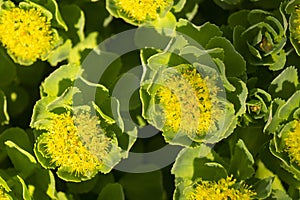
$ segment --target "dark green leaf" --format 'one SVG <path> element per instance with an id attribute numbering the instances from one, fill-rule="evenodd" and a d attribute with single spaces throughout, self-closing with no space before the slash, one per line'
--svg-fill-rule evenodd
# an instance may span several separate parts
<path id="1" fill-rule="evenodd" d="M 117 200 L 125 200 L 124 194 L 123 191 L 122 185 L 121 185 L 117 183 L 112 183 L 114 184 L 109 184 L 105 186 L 99 195 L 97 199 L 100 200 L 112 200 L 110 199 Z"/>
<path id="2" fill-rule="evenodd" d="M 252 177 L 255 171 L 253 167 L 254 161 L 254 160 L 251 154 L 247 148 L 242 140 L 240 139 L 237 143 L 234 150 L 234 153 L 231 159 L 230 163 L 230 167 L 229 174 L 232 174 L 240 180 L 244 180 L 249 178 Z"/>
<path id="3" fill-rule="evenodd" d="M 156 172 L 152 172 L 141 174 L 126 174 L 121 178 L 119 182 L 123 187 L 125 193 L 126 199 L 131 200 L 154 200 L 152 199 L 158 200 L 162 200 L 163 198 L 163 193 L 164 193 L 162 181 L 162 175 L 160 171 L 154 171 Z"/>
<path id="4" fill-rule="evenodd" d="M 206 48 L 210 49 L 215 48 L 223 48 L 224 50 L 225 55 L 224 60 L 226 75 L 230 77 L 238 77 L 244 74 L 246 70 L 246 62 L 239 52 L 236 51 L 234 47 L 230 42 L 230 41 L 225 38 L 221 37 L 215 37 L 210 40 L 206 46 Z"/>
<path id="5" fill-rule="evenodd" d="M 260 198 L 263 199 L 267 197 L 271 194 L 272 190 L 272 185 L 274 178 L 272 177 L 270 177 L 259 181 L 253 185 L 253 189 L 255 190 L 257 194 L 255 196 L 256 198 Z"/>
<path id="6" fill-rule="evenodd" d="M 11 141 L 7 141 L 5 142 L 6 148 L 6 152 L 7 150 L 8 155 L 12 162 L 15 168 L 20 172 L 21 172 L 21 176 L 26 178 L 28 176 L 32 174 L 37 166 L 36 163 L 37 165 L 35 158 L 31 154 L 26 151 L 22 149 L 17 145 Z"/>

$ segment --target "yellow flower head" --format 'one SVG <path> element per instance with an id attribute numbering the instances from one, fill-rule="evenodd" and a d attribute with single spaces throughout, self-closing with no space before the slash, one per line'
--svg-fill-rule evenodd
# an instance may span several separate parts
<path id="1" fill-rule="evenodd" d="M 294 14 L 295 16 L 294 21 L 293 21 L 295 25 L 295 30 L 292 31 L 295 38 L 296 39 L 297 39 L 300 44 L 300 5 L 297 5 L 295 8 Z"/>
<path id="2" fill-rule="evenodd" d="M 166 7 L 170 5 L 170 0 L 116 0 L 116 4 L 120 11 L 128 15 L 129 17 L 138 22 L 143 22 L 147 20 L 153 20 L 157 19 L 158 16 L 160 11 L 164 10 Z"/>
<path id="3" fill-rule="evenodd" d="M 0 200 L 10 200 L 10 199 L 2 187 L 0 185 Z"/>
<path id="4" fill-rule="evenodd" d="M 217 182 L 211 181 L 204 181 L 202 180 L 195 184 L 193 191 L 188 193 L 187 198 L 189 200 L 229 200 L 227 199 L 236 200 L 248 200 L 253 199 L 252 197 L 257 194 L 249 188 L 247 185 L 243 185 L 238 189 L 237 189 L 233 186 L 236 184 L 236 180 L 231 177 L 233 176 L 230 177 L 225 178 L 227 179 L 221 179 Z"/>
<path id="5" fill-rule="evenodd" d="M 214 126 L 214 120 L 217 115 L 217 111 L 214 107 L 215 96 L 217 95 L 218 88 L 211 83 L 208 77 L 203 78 L 197 71 L 195 68 L 190 67 L 186 68 L 183 68 L 180 73 L 173 74 L 165 79 L 163 85 L 158 90 L 156 95 L 158 100 L 158 104 L 162 105 L 165 119 L 165 130 L 170 130 L 174 132 L 180 131 L 189 135 L 195 134 L 198 135 L 202 135 L 206 133 Z"/>
<path id="6" fill-rule="evenodd" d="M 287 137 L 284 139 L 286 147 L 285 150 L 288 153 L 292 160 L 292 161 L 296 162 L 300 167 L 300 144 L 300 121 L 297 121 L 294 130 L 288 132 Z"/>
<path id="7" fill-rule="evenodd" d="M 110 141 L 104 134 L 103 130 L 99 126 L 99 119 L 95 116 L 90 116 L 89 114 L 83 113 L 77 115 L 71 116 L 70 113 L 60 114 L 61 115 L 53 114 L 52 123 L 48 129 L 43 142 L 47 155 L 51 158 L 51 162 L 58 166 L 60 166 L 70 170 L 71 173 L 80 174 L 85 176 L 89 176 L 91 172 L 103 165 L 103 160 L 108 156 L 108 149 L 110 146 Z"/>
<path id="8" fill-rule="evenodd" d="M 27 9 L 16 8 L 12 8 L 9 10 L 3 10 L 0 16 L 0 40 L 3 45 L 13 57 L 17 59 L 22 61 L 33 62 L 41 58 L 47 54 L 53 47 L 54 40 L 50 22 L 46 18 L 41 11 L 35 8 Z"/>

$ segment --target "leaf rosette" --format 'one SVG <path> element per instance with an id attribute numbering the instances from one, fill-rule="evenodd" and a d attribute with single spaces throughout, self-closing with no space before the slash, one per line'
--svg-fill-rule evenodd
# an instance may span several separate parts
<path id="1" fill-rule="evenodd" d="M 126 123 L 120 118 L 119 111 L 119 104 L 117 99 L 109 97 L 109 92 L 103 85 L 90 83 L 82 77 L 84 71 L 77 65 L 70 64 L 62 66 L 49 76 L 44 82 L 41 87 L 41 94 L 42 98 L 36 103 L 33 114 L 31 123 L 31 127 L 35 129 L 37 138 L 34 150 L 36 156 L 41 165 L 45 168 L 50 169 L 57 169 L 57 175 L 61 178 L 67 181 L 79 182 L 91 179 L 99 172 L 105 173 L 109 173 L 116 164 L 123 158 L 127 157 L 128 152 L 136 139 L 137 129 L 131 124 Z M 112 113 L 117 113 L 118 118 L 114 120 Z M 96 104 L 98 98 L 101 98 L 102 104 Z M 95 92 L 93 96 L 94 102 L 89 92 Z"/>
<path id="2" fill-rule="evenodd" d="M 247 126 L 251 123 L 258 123 L 262 120 L 264 122 L 266 122 L 268 118 L 269 112 L 270 102 L 271 104 L 272 99 L 271 95 L 265 91 L 259 88 L 255 88 L 251 90 L 250 90 L 246 104 L 247 110 L 247 111 L 243 116 L 244 122 Z"/>
<path id="3" fill-rule="evenodd" d="M 278 98 L 274 99 L 271 104 L 268 120 L 264 129 L 265 133 L 273 134 L 273 138 L 270 142 L 269 151 L 276 157 L 281 169 L 275 169 L 279 175 L 283 180 L 296 187 L 299 187 L 300 175 L 299 155 L 300 155 L 299 145 L 300 123 L 300 95 L 298 78 L 297 71 L 294 67 L 289 67 L 280 74 L 271 84 L 270 91 L 274 91 Z M 286 91 L 288 87 L 290 89 Z"/>
<path id="4" fill-rule="evenodd" d="M 202 143 L 215 143 L 229 136 L 236 126 L 238 116 L 242 115 L 245 111 L 245 102 L 247 95 L 247 89 L 244 83 L 238 77 L 243 76 L 245 69 L 245 62 L 240 54 L 236 52 L 230 42 L 222 36 L 221 38 L 222 33 L 217 26 L 207 23 L 199 27 L 195 26 L 186 20 L 180 19 L 176 27 L 177 35 L 173 37 L 165 50 L 161 51 L 150 49 L 142 50 L 141 58 L 144 66 L 144 78 L 141 83 L 141 88 L 140 92 L 143 106 L 143 117 L 152 125 L 163 132 L 163 135 L 168 143 L 194 147 Z"/>
<path id="5" fill-rule="evenodd" d="M 254 172 L 254 160 L 251 154 L 242 140 L 239 140 L 234 147 L 232 156 L 228 159 L 222 157 L 208 146 L 203 145 L 196 148 L 184 148 L 179 154 L 172 168 L 171 173 L 175 175 L 175 189 L 173 199 L 178 200 L 185 200 L 218 199 L 262 199 L 266 198 L 271 194 L 271 190 L 273 179 L 272 177 L 257 179 L 253 178 Z"/>
<path id="6" fill-rule="evenodd" d="M 284 67 L 286 60 L 286 56 L 285 52 L 283 48 L 285 46 L 287 38 L 286 37 L 287 22 L 282 12 L 280 12 L 279 17 L 272 13 L 262 10 L 255 9 L 250 11 L 248 10 L 242 10 L 234 13 L 228 18 L 228 22 L 229 26 L 232 31 L 233 43 L 237 51 L 241 53 L 250 65 L 257 66 L 265 66 L 274 71 L 282 69 Z"/>

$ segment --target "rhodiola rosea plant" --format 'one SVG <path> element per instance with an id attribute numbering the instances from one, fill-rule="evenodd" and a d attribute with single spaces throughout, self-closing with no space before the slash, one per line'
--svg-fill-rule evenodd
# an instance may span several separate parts
<path id="1" fill-rule="evenodd" d="M 300 199 L 300 84 L 299 80 L 300 46 L 300 0 L 294 0 L 82 0 L 0 0 L 0 200 L 43 200 L 49 199 L 72 200 L 79 199 L 112 200 L 154 200 L 261 199 L 277 199 L 281 200 Z"/>

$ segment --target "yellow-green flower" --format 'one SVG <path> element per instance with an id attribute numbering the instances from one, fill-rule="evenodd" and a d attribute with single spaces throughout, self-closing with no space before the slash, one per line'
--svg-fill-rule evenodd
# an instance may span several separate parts
<path id="1" fill-rule="evenodd" d="M 300 167 L 300 144 L 300 121 L 297 121 L 294 129 L 287 133 L 287 137 L 284 139 L 286 147 L 285 150 L 289 155 L 291 157 L 292 161 L 296 162 Z"/>
<path id="2" fill-rule="evenodd" d="M 0 186 L 0 200 L 10 200 L 10 199 L 4 190 L 5 189 Z"/>
<path id="3" fill-rule="evenodd" d="M 20 60 L 29 63 L 35 62 L 37 59 L 41 59 L 51 51 L 54 45 L 54 40 L 53 33 L 50 22 L 47 17 L 43 15 L 42 11 L 36 8 L 25 9 L 16 7 L 8 10 L 2 10 L 0 17 L 0 40 L 4 47 L 6 48 L 10 55 L 17 60 Z"/>
<path id="4" fill-rule="evenodd" d="M 166 7 L 170 5 L 170 0 L 120 0 L 116 0 L 116 4 L 122 13 L 124 13 L 130 17 L 132 19 L 138 22 L 143 22 L 147 20 L 154 20 L 158 18 L 159 14 L 160 11 L 165 10 Z"/>
<path id="5" fill-rule="evenodd" d="M 109 138 L 105 136 L 103 130 L 99 126 L 99 121 L 98 117 L 90 115 L 86 113 L 77 114 L 72 117 L 69 112 L 64 114 L 53 114 L 51 126 L 47 130 L 42 141 L 44 147 L 47 155 L 51 160 L 52 164 L 58 167 L 62 167 L 73 173 L 78 174 L 76 175 L 90 176 L 91 172 L 95 171 L 104 164 L 103 161 L 108 154 L 108 150 L 110 142 Z"/>
<path id="6" fill-rule="evenodd" d="M 293 22 L 294 24 L 295 29 L 293 30 L 292 31 L 295 38 L 296 39 L 298 40 L 298 43 L 300 43 L 300 5 L 298 5 L 295 7 L 294 16 L 295 17 Z"/>
<path id="7" fill-rule="evenodd" d="M 156 94 L 159 104 L 163 106 L 165 125 L 164 129 L 167 131 L 170 130 L 174 132 L 183 132 L 189 135 L 195 134 L 202 135 L 206 133 L 212 128 L 214 128 L 214 123 L 219 111 L 214 107 L 215 103 L 215 98 L 217 94 L 218 88 L 212 84 L 212 81 L 207 77 L 203 78 L 197 71 L 195 68 L 187 65 L 178 73 L 172 74 L 165 79 L 162 86 L 158 90 Z"/>
<path id="8" fill-rule="evenodd" d="M 231 177 L 227 177 L 226 179 L 223 178 L 216 182 L 214 181 L 207 181 L 201 180 L 194 185 L 193 191 L 189 192 L 187 195 L 187 199 L 190 200 L 229 200 L 227 199 L 234 200 L 248 200 L 253 199 L 253 197 L 256 193 L 252 191 L 250 187 L 244 184 L 238 189 L 237 190 L 234 186 L 236 183 L 236 179 L 233 179 L 232 176 Z"/>

